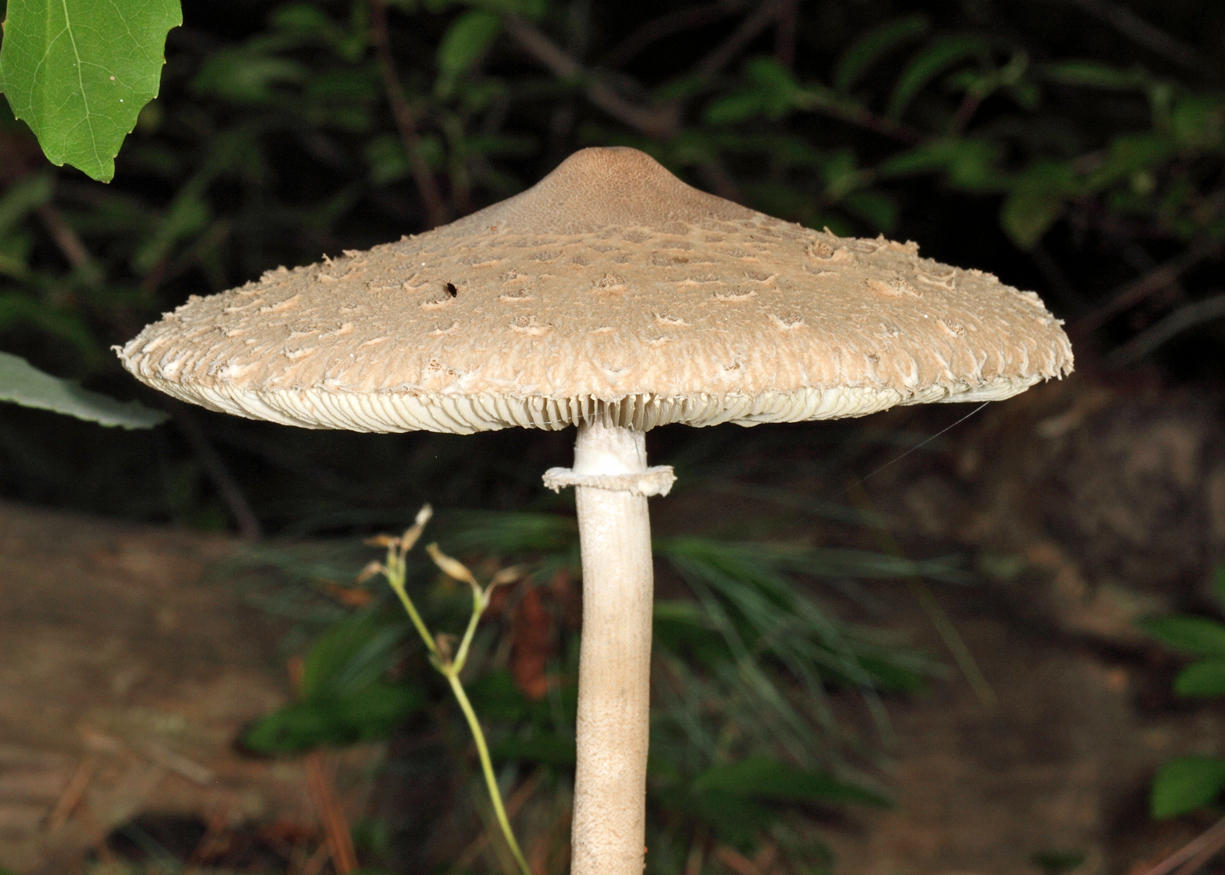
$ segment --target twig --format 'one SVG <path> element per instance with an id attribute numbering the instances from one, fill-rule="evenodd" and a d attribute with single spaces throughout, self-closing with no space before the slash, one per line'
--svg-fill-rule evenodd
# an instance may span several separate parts
<path id="1" fill-rule="evenodd" d="M 1195 875 L 1204 871 L 1203 867 L 1221 852 L 1225 845 L 1225 838 L 1218 838 L 1211 847 L 1206 847 L 1197 855 L 1187 861 L 1175 875 Z"/>
<path id="2" fill-rule="evenodd" d="M 348 822 L 332 791 L 332 784 L 325 770 L 322 755 L 317 751 L 313 751 L 306 756 L 306 767 L 309 789 L 324 828 L 326 845 L 334 867 L 339 875 L 347 875 L 356 871 L 358 866 Z"/>
<path id="3" fill-rule="evenodd" d="M 63 217 L 57 208 L 52 204 L 44 204 L 34 210 L 50 234 L 56 245 L 73 268 L 79 271 L 89 285 L 100 285 L 104 277 L 103 272 L 76 231 Z"/>
<path id="4" fill-rule="evenodd" d="M 1225 294 L 1218 294 L 1200 301 L 1182 305 L 1111 352 L 1106 358 L 1109 363 L 1116 366 L 1130 364 L 1148 355 L 1179 334 L 1201 324 L 1225 317 Z"/>
<path id="5" fill-rule="evenodd" d="M 698 169 L 704 182 L 713 192 L 719 196 L 732 201 L 741 202 L 740 190 L 732 174 L 728 172 L 719 159 L 717 153 L 713 153 L 710 157 L 700 163 Z"/>
<path id="6" fill-rule="evenodd" d="M 1185 875 L 1191 875 L 1198 867 L 1225 848 L 1225 818 L 1219 820 L 1181 848 L 1147 871 L 1142 875 L 1166 875 L 1178 871 Z M 1186 867 L 1182 864 L 1191 864 L 1194 868 Z"/>
<path id="7" fill-rule="evenodd" d="M 155 742 L 149 741 L 142 746 L 141 751 L 149 760 L 166 769 L 194 783 L 206 786 L 215 782 L 216 778 L 214 772 L 206 766 L 202 765 Z"/>
<path id="8" fill-rule="evenodd" d="M 347 819 L 336 801 L 329 778 L 325 771 L 322 756 L 318 751 L 311 751 L 305 758 L 308 791 L 318 813 L 325 837 L 324 847 L 338 875 L 348 875 L 358 869 L 356 856 Z M 296 689 L 300 689 L 303 676 L 303 659 L 295 657 L 288 662 L 288 672 L 291 684 Z M 310 862 L 315 863 L 321 855 L 315 854 Z"/>
<path id="9" fill-rule="evenodd" d="M 301 875 L 321 875 L 330 858 L 329 848 L 325 845 L 318 848 L 307 860 L 301 867 Z"/>
<path id="10" fill-rule="evenodd" d="M 1192 46 L 1177 39 L 1143 19 L 1134 12 L 1117 3 L 1106 0 L 1071 0 L 1082 10 L 1104 22 L 1133 41 L 1177 66 L 1202 72 L 1213 71 L 1212 65 Z"/>
<path id="11" fill-rule="evenodd" d="M 214 810 L 208 818 L 206 823 L 205 832 L 189 855 L 187 862 L 194 865 L 205 864 L 225 849 L 228 828 L 229 812 L 221 807 Z"/>
<path id="12" fill-rule="evenodd" d="M 865 106 L 850 99 L 827 92 L 822 93 L 818 91 L 803 103 L 803 108 L 809 111 L 826 115 L 884 137 L 908 144 L 920 144 L 931 140 L 929 136 L 911 125 L 876 114 Z"/>
<path id="13" fill-rule="evenodd" d="M 775 35 L 775 55 L 780 64 L 787 69 L 793 69 L 795 64 L 798 22 L 799 0 L 782 0 L 778 14 Z"/>
<path id="14" fill-rule="evenodd" d="M 701 875 L 701 873 L 705 858 L 705 840 L 700 837 L 692 841 L 683 872 L 683 875 Z"/>
<path id="15" fill-rule="evenodd" d="M 184 407 L 175 404 L 171 409 L 172 417 L 197 457 L 205 473 L 212 482 L 233 518 L 241 537 L 254 540 L 260 537 L 262 530 L 259 520 L 238 483 L 205 435 L 193 415 Z"/>
<path id="16" fill-rule="evenodd" d="M 1176 256 L 1157 266 L 1141 276 L 1118 288 L 1104 305 L 1078 319 L 1072 327 L 1077 334 L 1089 333 L 1100 327 L 1115 315 L 1136 305 L 1155 292 L 1176 282 L 1181 275 L 1205 259 L 1213 256 L 1221 250 L 1221 241 L 1210 239 L 1201 239 Z"/>
<path id="17" fill-rule="evenodd" d="M 63 825 L 81 800 L 97 765 L 93 756 L 87 755 L 78 765 L 64 789 L 60 794 L 46 820 L 45 826 L 48 832 L 53 832 Z"/>
<path id="18" fill-rule="evenodd" d="M 447 222 L 449 212 L 433 174 L 423 157 L 417 127 L 417 120 L 399 79 L 390 45 L 385 0 L 370 0 L 370 27 L 371 41 L 375 49 L 379 69 L 395 124 L 408 156 L 411 172 L 431 228 Z"/>
<path id="19" fill-rule="evenodd" d="M 724 2 L 712 2 L 704 5 L 672 12 L 647 21 L 611 49 L 599 62 L 599 66 L 615 69 L 621 67 L 651 44 L 674 34 L 712 23 L 739 11 Z"/>
<path id="20" fill-rule="evenodd" d="M 746 45 L 778 18 L 785 5 L 784 0 L 771 0 L 757 6 L 728 37 L 723 43 L 715 48 L 693 67 L 692 75 L 700 79 L 706 79 L 716 74 L 741 52 Z"/>
<path id="21" fill-rule="evenodd" d="M 675 102 L 655 107 L 642 107 L 628 100 L 615 91 L 602 76 L 586 69 L 583 65 L 531 24 L 515 16 L 506 16 L 504 20 L 505 29 L 520 47 L 560 79 L 579 82 L 587 99 L 593 104 L 628 126 L 649 137 L 667 139 L 675 135 L 679 128 L 679 110 Z"/>
<path id="22" fill-rule="evenodd" d="M 738 875 L 763 875 L 762 870 L 752 861 L 736 850 L 726 845 L 718 845 L 715 850 L 714 857 Z"/>
<path id="23" fill-rule="evenodd" d="M 1040 240 L 1031 251 L 1033 261 L 1044 278 L 1046 286 L 1058 293 L 1058 297 L 1066 306 L 1071 304 L 1080 309 L 1087 308 L 1087 299 L 1077 285 L 1070 280 L 1060 265 Z"/>

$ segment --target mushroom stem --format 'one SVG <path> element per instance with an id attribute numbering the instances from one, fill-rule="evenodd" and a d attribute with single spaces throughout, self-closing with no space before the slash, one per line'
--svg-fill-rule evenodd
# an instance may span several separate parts
<path id="1" fill-rule="evenodd" d="M 577 755 L 572 832 L 572 875 L 641 875 L 644 865 L 646 772 L 649 730 L 649 676 L 653 596 L 653 575 L 647 496 L 666 493 L 673 479 L 670 468 L 647 469 L 644 432 L 597 421 L 579 425 L 573 470 L 550 470 L 544 479 L 551 488 L 574 484 L 583 576 L 583 609 L 577 716 Z"/>

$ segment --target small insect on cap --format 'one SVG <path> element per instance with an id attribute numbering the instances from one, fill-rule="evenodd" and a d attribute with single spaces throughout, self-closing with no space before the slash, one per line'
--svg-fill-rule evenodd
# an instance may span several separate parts
<path id="1" fill-rule="evenodd" d="M 378 432 L 421 430 L 462 433 L 516 426 L 556 429 L 596 419 L 639 429 L 677 421 L 693 425 L 740 424 L 857 416 L 901 404 L 1002 399 L 1073 369 L 1069 340 L 1035 293 L 1017 290 L 978 270 L 963 270 L 920 257 L 916 244 L 839 237 L 765 215 L 689 187 L 644 153 L 629 148 L 593 148 L 575 153 L 533 188 L 438 229 L 307 267 L 274 270 L 239 288 L 186 302 L 117 351 L 125 367 L 142 381 L 173 396 L 221 411 L 303 427 Z"/>

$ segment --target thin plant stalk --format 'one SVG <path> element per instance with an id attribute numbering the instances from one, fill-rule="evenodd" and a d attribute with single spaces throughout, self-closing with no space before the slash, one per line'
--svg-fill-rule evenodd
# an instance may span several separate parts
<path id="1" fill-rule="evenodd" d="M 430 655 L 430 662 L 446 679 L 471 731 L 491 804 L 502 834 L 520 872 L 524 875 L 533 875 L 513 833 L 497 782 L 484 733 L 460 678 L 480 619 L 488 605 L 493 588 L 522 576 L 517 568 L 504 569 L 496 575 L 486 587 L 481 587 L 463 564 L 441 552 L 434 543 L 427 546 L 427 551 L 441 570 L 452 578 L 469 584 L 473 597 L 473 609 L 459 647 L 452 656 L 448 647 L 429 631 L 406 590 L 406 555 L 419 539 L 425 524 L 433 513 L 428 504 L 418 514 L 413 526 L 400 537 L 380 536 L 372 540 L 372 544 L 388 548 L 385 563 L 371 563 L 361 575 L 361 580 L 378 573 L 385 578 L 408 615 Z"/>

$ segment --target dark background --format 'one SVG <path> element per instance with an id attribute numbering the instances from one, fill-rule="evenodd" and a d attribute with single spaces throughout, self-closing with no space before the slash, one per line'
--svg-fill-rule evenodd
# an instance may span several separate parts
<path id="1" fill-rule="evenodd" d="M 695 185 L 789 219 L 843 233 L 917 240 L 929 257 L 996 273 L 1007 283 L 1038 290 L 1073 333 L 1081 372 L 1148 370 L 1165 379 L 1213 388 L 1219 375 L 1222 105 L 1219 48 L 1225 15 L 1210 4 L 1073 2 L 1003 3 L 738 3 L 730 1 L 640 8 L 596 3 L 187 3 L 184 27 L 171 32 L 161 98 L 146 110 L 119 158 L 117 180 L 108 187 L 45 165 L 24 127 L 9 120 L 1 130 L 0 181 L 9 192 L 43 186 L 44 196 L 7 198 L 0 293 L 0 347 L 94 388 L 164 406 L 122 375 L 108 350 L 185 297 L 238 285 L 277 264 L 296 265 L 419 231 L 521 190 L 582 145 L 627 144 L 646 149 Z M 175 425 L 143 435 L 105 432 L 43 414 L 8 408 L 0 425 L 0 490 L 16 499 L 143 519 L 274 532 L 339 506 L 414 506 L 424 494 L 482 506 L 524 499 L 512 481 L 534 482 L 535 472 L 498 471 L 500 458 L 561 459 L 566 440 L 541 435 L 360 437 L 292 433 L 175 407 Z M 491 491 L 457 473 L 479 461 L 508 483 Z M 226 471 L 244 483 L 245 511 L 222 484 Z M 664 433 L 662 443 L 704 439 Z"/>

